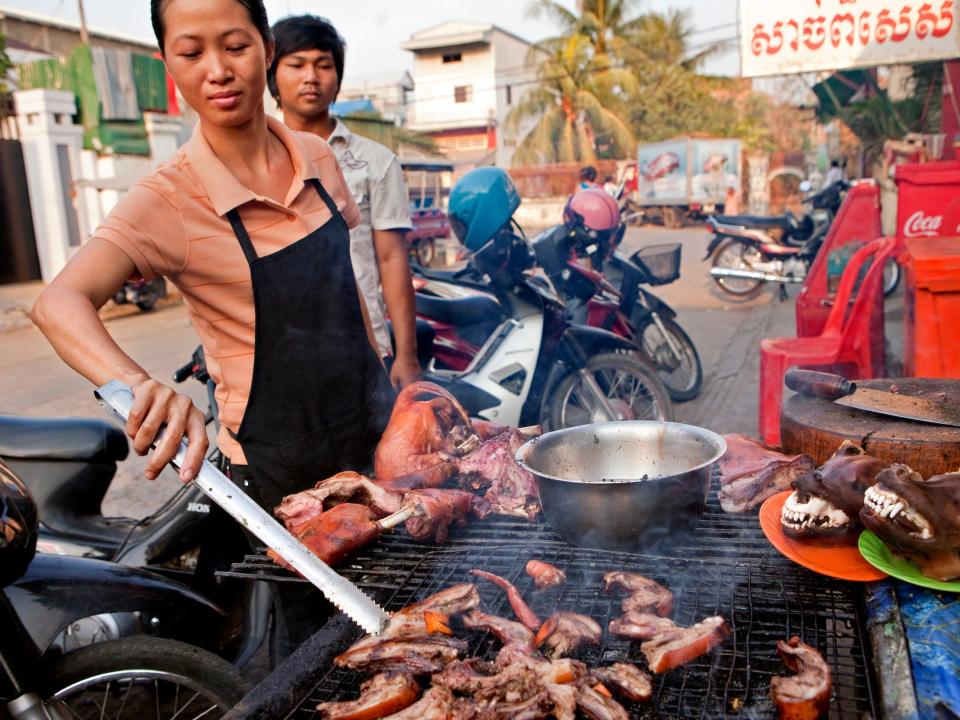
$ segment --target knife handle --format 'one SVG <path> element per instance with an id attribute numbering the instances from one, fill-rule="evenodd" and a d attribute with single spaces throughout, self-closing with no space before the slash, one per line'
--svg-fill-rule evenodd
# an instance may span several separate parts
<path id="1" fill-rule="evenodd" d="M 835 374 L 791 368 L 787 372 L 784 379 L 787 387 L 792 390 L 799 393 L 831 400 L 836 400 L 851 394 L 856 390 L 856 384 L 847 379 Z"/>

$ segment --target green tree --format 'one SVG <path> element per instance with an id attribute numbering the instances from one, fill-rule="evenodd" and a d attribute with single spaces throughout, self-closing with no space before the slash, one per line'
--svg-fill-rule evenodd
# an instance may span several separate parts
<path id="1" fill-rule="evenodd" d="M 0 97 L 5 96 L 9 91 L 6 81 L 7 73 L 13 68 L 13 64 L 6 51 L 6 37 L 0 32 Z"/>
<path id="2" fill-rule="evenodd" d="M 529 5 L 528 14 L 533 17 L 545 16 L 555 21 L 560 28 L 562 35 L 551 40 L 565 40 L 574 35 L 580 35 L 587 39 L 595 57 L 601 56 L 622 57 L 626 43 L 638 21 L 636 10 L 639 4 L 637 0 L 582 0 L 582 9 L 579 15 L 572 12 L 555 0 L 535 0 Z"/>

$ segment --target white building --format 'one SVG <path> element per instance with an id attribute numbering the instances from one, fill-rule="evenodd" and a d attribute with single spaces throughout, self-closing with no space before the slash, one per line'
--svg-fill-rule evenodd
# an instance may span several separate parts
<path id="1" fill-rule="evenodd" d="M 535 51 L 530 43 L 494 25 L 454 21 L 449 21 L 414 34 L 401 47 L 414 53 L 413 79 L 414 83 L 413 101 L 406 113 L 409 129 L 431 135 L 440 149 L 459 165 L 494 164 L 507 168 L 522 132 L 511 132 L 506 125 L 507 116 L 528 90 L 535 86 L 537 75 Z"/>
<path id="2" fill-rule="evenodd" d="M 412 76 L 405 70 L 400 73 L 395 71 L 355 77 L 348 76 L 338 95 L 337 101 L 370 100 L 377 111 L 385 118 L 391 120 L 396 124 L 402 126 L 407 124 L 407 110 L 412 97 L 414 86 Z"/>

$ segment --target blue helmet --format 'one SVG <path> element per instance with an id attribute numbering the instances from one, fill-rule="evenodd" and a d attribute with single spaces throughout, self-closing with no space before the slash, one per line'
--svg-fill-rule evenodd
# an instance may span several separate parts
<path id="1" fill-rule="evenodd" d="M 506 171 L 496 167 L 481 167 L 466 173 L 452 188 L 449 196 L 448 215 L 451 226 L 459 240 L 470 251 L 477 251 L 508 223 L 521 201 L 518 191 Z"/>

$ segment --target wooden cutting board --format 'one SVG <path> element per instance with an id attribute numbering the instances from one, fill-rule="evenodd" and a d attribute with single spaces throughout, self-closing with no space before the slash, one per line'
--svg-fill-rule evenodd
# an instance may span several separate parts
<path id="1" fill-rule="evenodd" d="M 823 399 L 794 394 L 785 400 L 781 415 L 781 438 L 784 452 L 791 454 L 806 453 L 819 465 L 831 456 L 844 439 L 860 444 L 869 454 L 884 460 L 906 464 L 925 477 L 960 470 L 960 428 L 942 426 L 894 418 L 848 408 Z M 922 397 L 944 392 L 948 401 L 960 406 L 960 380 L 929 378 L 895 378 L 857 381 L 858 386 L 888 391 L 895 387 L 901 393 Z"/>

